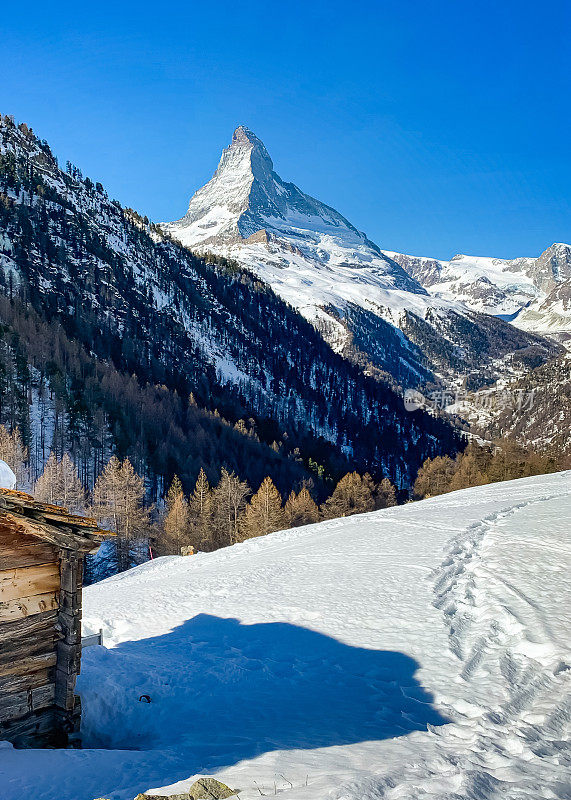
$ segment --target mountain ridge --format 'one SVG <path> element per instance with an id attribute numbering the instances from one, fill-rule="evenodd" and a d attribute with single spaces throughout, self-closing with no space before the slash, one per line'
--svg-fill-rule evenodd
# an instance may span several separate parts
<path id="1" fill-rule="evenodd" d="M 448 261 L 390 251 L 384 251 L 433 295 L 453 300 L 459 300 L 474 311 L 506 317 L 516 326 L 524 330 L 554 337 L 564 342 L 571 337 L 571 245 L 564 243 L 553 243 L 537 257 L 524 257 L 506 259 L 458 254 Z"/>

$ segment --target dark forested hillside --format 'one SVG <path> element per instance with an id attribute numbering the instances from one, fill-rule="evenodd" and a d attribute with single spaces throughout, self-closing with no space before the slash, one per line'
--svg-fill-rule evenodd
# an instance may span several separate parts
<path id="1" fill-rule="evenodd" d="M 409 486 L 424 459 L 459 448 L 458 435 L 444 422 L 421 412 L 408 414 L 394 391 L 369 377 L 329 348 L 316 330 L 249 272 L 222 258 L 200 259 L 171 241 L 152 223 L 108 198 L 102 186 L 84 177 L 71 163 L 62 171 L 47 145 L 26 128 L 5 117 L 0 122 L 0 270 L 3 398 L 0 422 L 17 423 L 40 460 L 51 449 L 72 449 L 88 483 L 101 468 L 97 450 L 104 446 L 135 458 L 138 468 L 156 483 L 177 471 L 188 486 L 195 479 L 201 462 L 213 470 L 228 464 L 255 486 L 269 472 L 283 492 L 322 464 L 320 474 L 338 477 L 349 466 Z"/>

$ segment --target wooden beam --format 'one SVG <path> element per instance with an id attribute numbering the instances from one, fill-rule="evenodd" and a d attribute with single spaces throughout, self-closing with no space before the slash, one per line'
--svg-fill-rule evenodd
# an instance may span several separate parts
<path id="1" fill-rule="evenodd" d="M 11 527 L 0 527 L 0 570 L 11 569 L 52 562 L 56 562 L 58 558 L 58 550 L 51 544 L 23 537 L 13 531 Z"/>
<path id="2" fill-rule="evenodd" d="M 60 584 L 60 570 L 59 563 L 50 563 L 0 571 L 0 604 L 23 597 L 29 597 L 58 591 Z"/>
<path id="3" fill-rule="evenodd" d="M 46 708 L 26 715 L 25 717 L 0 724 L 0 739 L 8 740 L 18 747 L 64 746 L 66 742 L 66 737 L 61 730 L 62 722 L 54 708 Z"/>
<path id="4" fill-rule="evenodd" d="M 11 646 L 29 638 L 33 638 L 37 636 L 41 636 L 43 631 L 48 630 L 56 631 L 56 625 L 58 622 L 58 614 L 57 610 L 50 610 L 32 617 L 0 624 L 0 653 L 4 650 L 8 650 Z"/>
<path id="5" fill-rule="evenodd" d="M 47 685 L 14 694 L 10 694 L 0 698 L 0 719 L 4 722 L 14 719 L 20 718 L 31 712 L 43 709 L 53 705 L 55 698 L 55 684 L 49 684 Z"/>
<path id="6" fill-rule="evenodd" d="M 56 666 L 57 656 L 55 650 L 49 653 L 33 656 L 23 659 L 17 663 L 0 667 L 0 678 L 15 675 L 26 675 Z"/>
<path id="7" fill-rule="evenodd" d="M 13 693 L 37 688 L 55 682 L 55 669 L 52 667 L 45 667 L 23 675 L 8 675 L 0 678 L 0 696 L 4 696 Z"/>
<path id="8" fill-rule="evenodd" d="M 63 529 L 7 511 L 0 510 L 0 518 L 21 534 L 35 537 L 53 544 L 57 547 L 86 552 L 97 552 L 102 539 L 97 537 L 91 538 L 80 534 L 76 534 L 70 529 Z"/>
<path id="9" fill-rule="evenodd" d="M 14 621 L 55 609 L 59 607 L 59 592 L 50 592 L 45 594 L 36 595 L 29 597 L 22 597 L 9 601 L 0 603 L 0 623 Z"/>

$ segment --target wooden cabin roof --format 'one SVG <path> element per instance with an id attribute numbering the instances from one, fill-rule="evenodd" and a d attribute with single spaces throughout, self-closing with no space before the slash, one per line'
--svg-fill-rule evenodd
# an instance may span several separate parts
<path id="1" fill-rule="evenodd" d="M 104 539 L 116 535 L 111 532 L 99 529 L 94 519 L 69 514 L 65 508 L 36 501 L 31 495 L 14 490 L 0 488 L 0 525 L 8 525 L 12 530 L 25 536 L 31 536 L 50 543 L 56 546 L 79 551 L 83 553 L 96 552 Z"/>

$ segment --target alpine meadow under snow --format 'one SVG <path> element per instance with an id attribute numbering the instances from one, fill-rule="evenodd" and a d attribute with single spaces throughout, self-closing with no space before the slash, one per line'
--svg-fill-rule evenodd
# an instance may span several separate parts
<path id="1" fill-rule="evenodd" d="M 571 472 L 566 472 L 459 491 L 422 502 L 282 532 L 193 558 L 162 558 L 85 589 L 84 633 L 103 629 L 104 645 L 85 650 L 79 686 L 84 710 L 84 750 L 18 751 L 5 744 L 0 760 L 1 800 L 92 800 L 97 797 L 127 800 L 155 785 L 159 795 L 182 793 L 199 773 L 213 775 L 240 792 L 242 800 L 277 795 L 285 800 L 456 800 L 464 798 L 515 800 L 570 797 L 571 760 L 567 746 L 571 713 L 571 554 L 567 532 L 571 508 Z M 137 702 L 146 693 L 152 702 Z"/>

